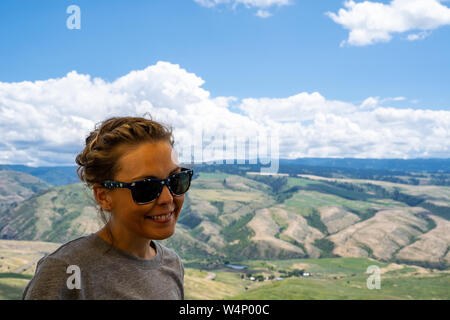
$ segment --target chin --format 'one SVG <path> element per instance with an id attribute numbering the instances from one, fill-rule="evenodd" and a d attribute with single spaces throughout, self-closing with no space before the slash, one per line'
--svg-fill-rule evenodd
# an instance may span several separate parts
<path id="1" fill-rule="evenodd" d="M 154 240 L 163 240 L 168 238 L 172 236 L 175 232 L 176 225 L 178 218 L 179 214 L 179 210 L 174 212 L 176 213 L 175 214 L 173 218 L 174 219 L 171 223 L 164 226 L 161 226 L 154 224 L 147 225 L 142 229 L 141 233 L 142 232 L 146 238 Z"/>
<path id="2" fill-rule="evenodd" d="M 146 238 L 154 240 L 163 240 L 168 238 L 172 236 L 175 232 L 175 225 L 173 225 L 173 226 L 165 228 L 161 230 L 145 230 L 144 233 Z"/>
<path id="3" fill-rule="evenodd" d="M 156 240 L 162 240 L 166 239 L 170 237 L 174 234 L 175 228 L 171 229 L 173 230 L 167 230 L 167 232 L 161 232 L 153 235 L 151 239 Z"/>

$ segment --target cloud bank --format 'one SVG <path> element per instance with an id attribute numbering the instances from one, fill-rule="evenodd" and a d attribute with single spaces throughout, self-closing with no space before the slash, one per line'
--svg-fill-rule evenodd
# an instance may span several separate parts
<path id="1" fill-rule="evenodd" d="M 202 88 L 204 80 L 179 66 L 168 62 L 159 62 L 142 70 L 133 71 L 111 82 L 81 74 L 73 71 L 61 78 L 30 82 L 0 83 L 0 164 L 52 165 L 73 165 L 75 156 L 83 147 L 84 139 L 97 123 L 111 116 L 151 114 L 153 118 L 173 126 L 176 142 L 181 146 L 196 146 L 199 130 L 209 137 L 225 135 L 234 139 L 260 138 L 267 133 L 279 139 L 279 154 L 280 158 L 315 157 L 400 158 L 433 157 L 450 157 L 450 111 L 436 111 L 420 109 L 397 109 L 385 105 L 392 101 L 406 100 L 404 97 L 387 98 L 369 97 L 359 105 L 343 101 L 329 100 L 317 92 L 310 93 L 304 92 L 285 98 L 248 98 L 240 100 L 234 97 L 212 97 L 208 91 Z"/>
<path id="2" fill-rule="evenodd" d="M 362 46 L 371 45 L 378 42 L 389 42 L 392 38 L 393 34 L 409 33 L 405 39 L 412 41 L 421 40 L 429 36 L 432 30 L 446 25 L 450 25 L 450 8 L 442 4 L 440 0 L 393 0 L 388 4 L 384 4 L 379 2 L 365 1 L 356 3 L 355 1 L 349 0 L 344 3 L 345 9 L 339 9 L 337 14 L 330 12 L 326 13 L 332 20 L 349 30 L 349 34 L 348 39 L 342 42 L 341 45 L 349 44 L 347 45 Z"/>

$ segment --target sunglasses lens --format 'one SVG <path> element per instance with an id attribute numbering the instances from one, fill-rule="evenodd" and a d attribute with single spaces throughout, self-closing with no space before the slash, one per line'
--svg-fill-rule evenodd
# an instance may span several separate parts
<path id="1" fill-rule="evenodd" d="M 141 182 L 136 182 L 136 184 L 132 192 L 134 201 L 138 203 L 147 203 L 153 201 L 157 197 L 160 190 L 160 184 L 159 182 L 151 181 L 139 181 Z"/>
<path id="2" fill-rule="evenodd" d="M 172 192 L 176 195 L 180 195 L 184 193 L 188 190 L 190 186 L 191 176 L 190 172 L 186 171 L 184 171 L 174 175 L 170 180 L 170 185 Z"/>
<path id="3" fill-rule="evenodd" d="M 132 194 L 134 201 L 140 204 L 143 204 L 151 202 L 157 198 L 162 189 L 162 185 L 160 181 L 155 181 L 148 180 L 144 181 L 137 181 L 134 186 L 132 190 Z M 190 184 L 192 176 L 192 171 L 183 171 L 170 177 L 170 188 L 175 195 L 181 195 L 188 191 Z"/>

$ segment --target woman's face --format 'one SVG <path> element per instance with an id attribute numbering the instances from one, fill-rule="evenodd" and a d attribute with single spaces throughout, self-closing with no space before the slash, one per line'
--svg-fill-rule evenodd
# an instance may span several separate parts
<path id="1" fill-rule="evenodd" d="M 176 223 L 184 201 L 184 195 L 178 196 L 173 196 L 165 184 L 159 198 L 148 204 L 140 205 L 134 202 L 130 190 L 121 188 L 115 189 L 110 193 L 111 199 L 111 207 L 113 223 L 141 237 L 149 239 L 160 240 L 168 238 L 174 233 Z M 159 142 L 145 142 L 135 147 L 129 148 L 125 147 L 123 154 L 119 160 L 119 170 L 113 180 L 124 182 L 131 182 L 151 177 L 156 178 L 166 178 L 170 175 L 175 173 L 180 172 L 180 167 L 174 160 L 172 156 L 172 148 L 168 142 L 163 141 Z M 167 218 L 159 219 L 154 219 L 150 217 L 169 215 Z"/>

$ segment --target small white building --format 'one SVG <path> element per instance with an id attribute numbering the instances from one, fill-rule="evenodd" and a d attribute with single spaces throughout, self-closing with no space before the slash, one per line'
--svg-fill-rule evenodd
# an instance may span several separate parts
<path id="1" fill-rule="evenodd" d="M 306 272 L 304 272 L 303 275 L 305 277 L 309 277 L 310 275 L 310 273 Z"/>
<path id="2" fill-rule="evenodd" d="M 255 281 L 255 276 L 254 278 L 253 276 L 249 278 L 251 281 Z"/>

